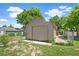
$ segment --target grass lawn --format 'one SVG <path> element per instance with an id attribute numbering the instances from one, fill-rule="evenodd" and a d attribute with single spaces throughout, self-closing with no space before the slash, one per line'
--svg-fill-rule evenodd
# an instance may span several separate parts
<path id="1" fill-rule="evenodd" d="M 74 42 L 74 46 L 68 46 L 58 45 L 54 45 L 50 46 L 44 45 L 35 44 L 31 43 L 23 42 L 20 37 L 10 37 L 11 41 L 10 39 L 10 42 L 9 42 L 7 47 L 0 47 L 0 55 L 3 56 L 35 56 L 33 55 L 40 56 L 78 56 L 79 54 L 79 40 L 75 40 Z"/>
<path id="2" fill-rule="evenodd" d="M 40 45 L 36 46 L 39 47 L 41 49 L 43 57 L 44 56 L 75 56 L 79 55 L 79 51 L 78 47 L 72 46 L 66 46 L 58 45 L 46 46 L 38 46 Z"/>

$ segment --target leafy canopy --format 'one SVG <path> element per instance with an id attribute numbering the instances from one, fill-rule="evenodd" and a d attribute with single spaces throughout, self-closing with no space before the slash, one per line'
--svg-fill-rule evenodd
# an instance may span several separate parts
<path id="1" fill-rule="evenodd" d="M 7 25 L 4 25 L 1 27 L 6 28 L 7 28 Z"/>
<path id="2" fill-rule="evenodd" d="M 72 28 L 72 29 L 77 27 L 78 25 L 79 27 L 79 5 L 75 7 L 71 10 L 71 11 L 67 17 L 67 21 L 65 25 L 66 27 L 71 28 Z"/>
<path id="3" fill-rule="evenodd" d="M 24 10 L 24 11 L 17 15 L 16 20 L 17 18 L 17 23 L 19 23 L 23 25 L 26 25 L 33 20 L 34 20 L 38 19 L 43 18 L 42 15 L 41 10 L 37 8 L 32 8 L 30 9 Z"/>
<path id="4" fill-rule="evenodd" d="M 11 24 L 7 27 L 9 28 L 13 28 L 15 27 Z"/>
<path id="5" fill-rule="evenodd" d="M 58 19 L 59 21 L 59 17 L 57 15 L 55 16 L 50 18 L 50 23 L 51 23 L 56 26 L 59 24 Z"/>

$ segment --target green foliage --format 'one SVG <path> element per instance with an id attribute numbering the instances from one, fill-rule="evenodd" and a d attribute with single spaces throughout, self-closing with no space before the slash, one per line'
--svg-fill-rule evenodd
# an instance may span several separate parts
<path id="1" fill-rule="evenodd" d="M 58 17 L 57 15 L 55 16 L 50 19 L 50 23 L 52 23 L 55 29 L 58 33 L 63 34 L 65 27 L 64 25 L 67 19 L 65 18 L 67 17 Z"/>
<path id="2" fill-rule="evenodd" d="M 77 6 L 72 9 L 67 17 L 67 20 L 65 26 L 68 28 L 74 29 L 75 28 L 78 26 L 79 26 L 79 5 Z"/>
<path id="3" fill-rule="evenodd" d="M 4 35 L 0 36 L 0 43 L 4 45 L 5 46 L 7 46 L 7 44 L 9 41 L 9 37 L 7 35 Z"/>
<path id="4" fill-rule="evenodd" d="M 4 49 L 6 48 L 1 48 L 0 51 L 0 56 L 16 56 L 16 53 L 13 51 L 9 51 Z"/>
<path id="5" fill-rule="evenodd" d="M 16 34 L 17 36 L 21 36 L 23 34 L 21 32 L 17 32 Z"/>
<path id="6" fill-rule="evenodd" d="M 57 45 L 65 45 L 67 44 L 60 42 L 62 43 L 54 43 Z"/>
<path id="7" fill-rule="evenodd" d="M 67 44 L 73 46 L 74 44 L 73 40 L 67 41 L 69 43 Z"/>
<path id="8" fill-rule="evenodd" d="M 14 27 L 11 23 L 9 26 L 5 25 L 4 25 L 0 28 L 14 28 Z"/>
<path id="9" fill-rule="evenodd" d="M 50 23 L 55 24 L 53 25 L 58 26 L 59 22 L 58 23 L 59 17 L 57 15 L 51 18 L 50 19 Z"/>
<path id="10" fill-rule="evenodd" d="M 59 33 L 62 34 L 63 34 L 64 30 L 65 29 L 59 29 Z"/>
<path id="11" fill-rule="evenodd" d="M 19 23 L 25 25 L 26 25 L 33 20 L 38 19 L 44 18 L 42 16 L 41 10 L 40 12 L 40 9 L 36 8 L 32 8 L 30 9 L 24 10 L 24 11 L 17 15 L 16 20 L 17 18 L 17 23 Z"/>
<path id="12" fill-rule="evenodd" d="M 56 45 L 56 44 L 51 46 L 47 46 L 47 45 L 35 45 L 41 49 L 41 52 L 42 52 L 42 56 L 75 56 L 75 55 L 79 55 L 79 52 L 78 52 L 79 50 L 78 51 L 75 50 L 77 48 L 73 46 L 68 46 L 68 45 Z M 79 44 L 79 43 L 78 43 Z M 79 45 L 78 46 L 79 46 Z"/>
<path id="13" fill-rule="evenodd" d="M 66 24 L 67 18 L 68 17 L 60 17 L 59 22 L 60 26 L 61 24 L 61 29 L 66 29 L 65 22 Z"/>
<path id="14" fill-rule="evenodd" d="M 15 27 L 11 24 L 7 27 L 9 28 L 13 28 Z"/>
<path id="15" fill-rule="evenodd" d="M 53 25 L 58 27 L 58 29 L 61 29 L 59 30 L 64 29 L 65 29 L 65 24 L 67 20 L 67 17 L 58 17 L 57 15 L 55 16 L 50 19 L 50 23 L 54 24 Z"/>
<path id="16" fill-rule="evenodd" d="M 4 25 L 1 27 L 6 28 L 7 28 L 7 25 Z"/>
<path id="17" fill-rule="evenodd" d="M 11 32 L 12 33 L 8 33 L 8 36 L 15 36 L 15 33 Z"/>
<path id="18" fill-rule="evenodd" d="M 55 43 L 56 45 L 60 45 L 63 46 L 61 45 L 68 46 L 73 46 L 73 42 L 69 41 L 67 42 L 69 43 L 62 43 L 64 42 L 59 43 Z"/>
<path id="19" fill-rule="evenodd" d="M 75 41 L 73 46 L 57 45 L 55 44 L 51 46 L 48 46 L 48 45 L 33 44 L 33 43 L 23 42 L 22 40 L 20 43 L 16 43 L 17 44 L 9 45 L 8 47 L 3 47 L 3 48 L 0 48 L 0 56 L 21 56 L 24 55 L 24 56 L 30 56 L 32 52 L 33 49 L 35 48 L 36 50 L 35 51 L 37 50 L 41 52 L 40 54 L 41 56 L 78 56 L 79 55 L 79 39 L 77 41 Z M 13 42 L 15 40 L 17 41 L 18 38 L 17 37 L 13 37 Z M 33 48 L 33 49 L 29 50 L 29 48 Z M 13 50 L 14 47 L 16 48 Z M 17 47 L 15 47 L 16 45 Z M 9 48 L 8 50 L 7 48 Z M 10 39 L 11 40 L 12 38 Z M 15 38 L 17 38 L 15 39 Z M 25 51 L 27 51 L 25 52 Z M 28 52 L 30 52 L 28 53 Z M 20 39 L 19 39 L 20 40 Z M 31 47 L 30 47 L 31 46 Z M 21 47 L 21 48 L 20 48 Z M 39 49 L 39 50 L 38 49 Z M 37 54 L 36 55 L 37 55 Z"/>

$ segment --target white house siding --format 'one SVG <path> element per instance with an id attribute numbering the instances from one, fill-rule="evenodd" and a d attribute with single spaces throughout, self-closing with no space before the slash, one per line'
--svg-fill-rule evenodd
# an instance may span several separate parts
<path id="1" fill-rule="evenodd" d="M 5 31 L 0 31 L 0 35 L 4 35 L 5 33 Z"/>

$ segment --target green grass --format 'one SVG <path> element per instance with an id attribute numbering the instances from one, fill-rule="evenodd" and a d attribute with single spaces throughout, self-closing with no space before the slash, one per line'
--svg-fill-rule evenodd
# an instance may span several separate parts
<path id="1" fill-rule="evenodd" d="M 21 40 L 20 39 L 19 41 L 20 37 L 10 37 L 11 41 L 17 41 L 19 42 L 13 43 L 11 44 L 6 47 L 0 47 L 0 56 L 31 56 L 33 51 L 35 52 L 35 55 L 42 56 L 79 56 L 79 40 L 74 40 L 74 45 L 72 46 L 56 45 L 54 43 L 52 46 L 42 45 L 30 43 L 24 42 Z M 40 52 L 41 53 L 37 53 L 38 49 Z"/>
<path id="2" fill-rule="evenodd" d="M 74 41 L 74 45 L 72 46 L 68 46 L 58 45 L 46 46 L 34 44 L 36 47 L 40 47 L 39 48 L 42 52 L 43 53 L 40 55 L 46 56 L 79 56 L 79 41 Z"/>
<path id="3" fill-rule="evenodd" d="M 41 52 L 42 50 L 42 55 L 47 56 L 65 56 L 76 55 L 74 50 L 73 47 L 65 46 L 61 46 L 56 45 L 52 46 L 40 46 Z M 79 55 L 79 54 L 78 53 L 78 55 Z"/>

